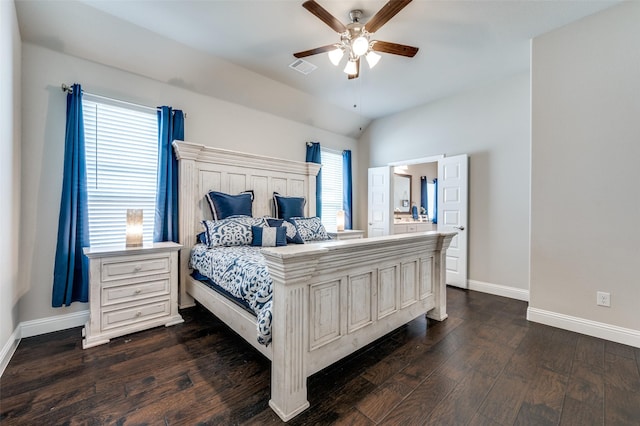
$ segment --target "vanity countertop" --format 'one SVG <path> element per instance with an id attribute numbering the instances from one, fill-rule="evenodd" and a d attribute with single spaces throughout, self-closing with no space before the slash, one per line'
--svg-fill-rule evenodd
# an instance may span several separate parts
<path id="1" fill-rule="evenodd" d="M 417 223 L 433 223 L 429 220 L 416 220 L 410 217 L 408 218 L 394 219 L 394 224 L 398 224 Z"/>

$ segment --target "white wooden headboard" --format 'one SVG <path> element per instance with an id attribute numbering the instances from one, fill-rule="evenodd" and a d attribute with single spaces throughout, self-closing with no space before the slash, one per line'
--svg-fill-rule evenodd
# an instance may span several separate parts
<path id="1" fill-rule="evenodd" d="M 186 277 L 189 273 L 188 264 L 190 251 L 195 243 L 196 235 L 203 230 L 201 221 L 212 217 L 209 207 L 204 197 L 206 193 L 212 190 L 233 194 L 237 194 L 246 190 L 254 190 L 253 217 L 272 216 L 273 191 L 288 196 L 304 196 L 306 199 L 305 216 L 315 215 L 316 177 L 320 169 L 320 164 L 302 162 L 257 155 L 216 148 L 184 141 L 174 141 L 173 145 L 179 164 L 179 234 L 180 242 L 183 246 L 180 256 L 180 284 L 186 282 Z M 183 308 L 194 305 L 193 299 L 188 296 L 181 285 L 179 306 Z"/>

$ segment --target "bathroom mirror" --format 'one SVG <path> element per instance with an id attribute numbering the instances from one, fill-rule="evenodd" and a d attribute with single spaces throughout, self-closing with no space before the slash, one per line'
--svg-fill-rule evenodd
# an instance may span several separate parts
<path id="1" fill-rule="evenodd" d="M 411 175 L 409 175 L 394 173 L 394 213 L 410 213 L 411 205 L 412 202 L 411 197 L 412 182 Z"/>

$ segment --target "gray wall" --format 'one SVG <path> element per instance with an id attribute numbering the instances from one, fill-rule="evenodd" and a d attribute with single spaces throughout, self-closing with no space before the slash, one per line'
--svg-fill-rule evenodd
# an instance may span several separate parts
<path id="1" fill-rule="evenodd" d="M 21 238 L 23 244 L 20 254 L 20 270 L 29 290 L 20 301 L 19 310 L 20 321 L 39 319 L 88 309 L 85 304 L 75 303 L 69 308 L 51 308 L 51 291 L 63 168 L 66 96 L 60 89 L 61 83 L 81 83 L 85 91 L 150 106 L 169 105 L 186 111 L 185 139 L 189 141 L 234 150 L 304 161 L 306 141 L 315 140 L 332 149 L 352 149 L 354 161 L 354 173 L 357 173 L 358 150 L 357 140 L 201 94 L 153 79 L 74 57 L 24 42 L 23 47 L 23 65 L 22 98 L 24 115 L 22 147 L 24 173 L 22 187 L 21 211 L 23 223 Z"/>
<path id="2" fill-rule="evenodd" d="M 360 140 L 360 182 L 366 182 L 367 168 L 384 165 L 388 163 L 441 154 L 452 155 L 469 153 L 469 279 L 486 283 L 528 290 L 529 278 L 529 205 L 530 115 L 529 74 L 525 73 L 489 86 L 469 91 L 462 94 L 375 121 L 369 126 Z M 358 194 L 360 223 L 366 224 L 367 193 L 363 191 Z"/>
<path id="3" fill-rule="evenodd" d="M 625 2 L 620 5 L 539 37 L 533 41 L 532 60 L 532 129 L 531 308 L 537 309 L 640 331 L 640 282 L 636 268 L 640 259 L 640 199 L 638 186 L 640 175 L 640 2 Z M 611 292 L 611 308 L 596 307 L 597 290 Z"/>
<path id="4" fill-rule="evenodd" d="M 18 299 L 23 290 L 18 267 L 18 262 L 20 219 L 20 128 L 21 114 L 20 99 L 21 43 L 15 9 L 13 1 L 0 1 L 0 199 L 4 203 L 0 211 L 0 227 L 2 234 L 0 241 L 0 373 L 13 348 L 14 342 L 11 336 L 18 325 L 18 312 L 17 307 Z"/>

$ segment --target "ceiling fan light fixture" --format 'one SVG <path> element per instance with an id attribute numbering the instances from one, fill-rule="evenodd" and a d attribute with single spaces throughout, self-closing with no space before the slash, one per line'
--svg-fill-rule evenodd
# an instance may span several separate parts
<path id="1" fill-rule="evenodd" d="M 346 65 L 343 71 L 347 74 L 350 75 L 356 75 L 357 73 L 357 66 L 355 61 L 351 60 L 349 60 Z"/>
<path id="2" fill-rule="evenodd" d="M 369 40 L 364 36 L 359 36 L 352 41 L 351 45 L 352 53 L 358 57 L 366 54 L 369 49 Z"/>
<path id="3" fill-rule="evenodd" d="M 340 61 L 344 55 L 344 51 L 340 48 L 336 48 L 335 50 L 329 51 L 328 55 L 331 62 L 334 66 L 338 66 Z"/>
<path id="4" fill-rule="evenodd" d="M 369 66 L 370 69 L 374 68 L 374 67 L 379 61 L 381 57 L 381 55 L 377 54 L 372 50 L 367 53 L 365 57 Z"/>
<path id="5" fill-rule="evenodd" d="M 340 38 L 339 42 L 300 52 L 294 53 L 293 56 L 299 59 L 305 57 L 322 53 L 327 53 L 332 63 L 337 67 L 346 55 L 347 61 L 343 71 L 348 74 L 349 80 L 360 77 L 361 58 L 366 57 L 370 69 L 377 65 L 381 57 L 378 53 L 374 53 L 374 46 L 376 52 L 380 52 L 413 58 L 417 54 L 419 48 L 401 44 L 371 39 L 378 30 L 413 0 L 390 0 L 365 23 L 362 22 L 363 10 L 357 9 L 349 11 L 350 23 L 344 24 L 314 0 L 307 0 L 301 5 L 336 32 Z"/>

